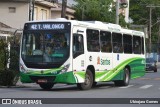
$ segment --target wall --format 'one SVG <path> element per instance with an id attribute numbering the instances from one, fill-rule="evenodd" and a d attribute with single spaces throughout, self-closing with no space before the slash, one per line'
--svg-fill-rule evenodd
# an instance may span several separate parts
<path id="1" fill-rule="evenodd" d="M 35 5 L 35 8 L 34 12 L 35 10 L 34 14 L 35 14 L 34 20 L 44 20 L 51 19 L 51 12 L 50 7 L 46 7 L 38 4 Z M 46 18 L 42 18 L 42 11 L 46 11 Z"/>
<path id="2" fill-rule="evenodd" d="M 61 18 L 61 11 L 52 11 L 51 16 L 52 19 L 59 18 Z"/>
<path id="3" fill-rule="evenodd" d="M 16 28 L 18 29 L 23 28 L 25 22 L 29 20 L 29 15 L 28 17 L 29 10 L 28 12 L 29 8 L 29 4 L 24 2 L 0 2 L 0 22 L 1 22 L 7 25 L 13 27 L 11 28 Z M 9 7 L 15 7 L 16 9 L 15 13 L 9 13 Z"/>

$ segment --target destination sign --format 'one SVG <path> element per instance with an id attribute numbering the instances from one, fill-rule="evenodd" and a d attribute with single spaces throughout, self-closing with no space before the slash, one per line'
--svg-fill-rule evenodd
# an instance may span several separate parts
<path id="1" fill-rule="evenodd" d="M 70 26 L 70 23 L 30 23 L 25 25 L 25 29 L 32 30 L 62 30 L 64 29 L 71 28 L 66 26 Z"/>

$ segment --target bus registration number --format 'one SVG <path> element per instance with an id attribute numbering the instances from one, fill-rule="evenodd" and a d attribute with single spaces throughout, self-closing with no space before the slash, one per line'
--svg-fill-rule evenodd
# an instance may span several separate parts
<path id="1" fill-rule="evenodd" d="M 45 79 L 38 79 L 38 81 L 36 82 L 41 83 L 47 83 L 47 80 Z"/>

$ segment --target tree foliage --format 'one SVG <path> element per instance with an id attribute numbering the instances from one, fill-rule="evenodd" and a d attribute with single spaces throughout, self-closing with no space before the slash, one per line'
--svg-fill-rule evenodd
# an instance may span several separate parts
<path id="1" fill-rule="evenodd" d="M 19 66 L 18 68 L 19 63 L 18 62 L 19 58 L 18 51 L 16 51 L 15 43 L 14 45 L 13 42 L 13 38 L 9 37 L 8 37 L 6 42 L 6 39 L 2 39 L 1 37 L 0 42 L 0 54 L 1 52 L 0 57 L 0 87 L 1 85 L 5 86 L 9 86 L 8 87 L 12 85 L 15 85 L 19 78 Z M 10 64 L 9 65 L 9 66 L 6 65 Z M 10 46 L 10 50 L 9 48 Z"/>
<path id="2" fill-rule="evenodd" d="M 147 6 L 160 6 L 160 0 L 130 0 L 130 17 L 133 21 L 133 24 L 141 25 L 145 25 L 145 26 L 149 27 L 149 7 Z M 158 21 L 159 16 L 160 18 L 160 7 L 154 7 L 156 8 L 152 8 L 152 26 L 153 24 L 152 29 L 152 42 L 157 42 L 158 38 L 158 32 L 159 28 L 158 30 L 159 24 L 157 23 Z"/>
<path id="3" fill-rule="evenodd" d="M 76 10 L 75 14 L 75 18 L 79 20 L 92 21 L 96 21 L 94 20 L 100 21 L 112 23 L 115 23 L 116 14 L 115 3 L 114 4 L 113 0 L 74 0 L 78 3 L 74 6 L 75 12 Z M 121 14 L 120 16 L 120 23 L 121 25 L 125 25 L 126 24 L 124 20 L 124 18 Z"/>

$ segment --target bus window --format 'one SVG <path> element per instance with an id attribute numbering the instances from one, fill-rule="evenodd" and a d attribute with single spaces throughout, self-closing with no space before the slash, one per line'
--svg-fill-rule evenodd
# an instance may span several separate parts
<path id="1" fill-rule="evenodd" d="M 74 34 L 73 39 L 73 58 L 75 58 L 80 55 L 83 54 L 84 54 L 84 47 L 83 40 L 83 36 L 79 34 Z"/>
<path id="2" fill-rule="evenodd" d="M 124 53 L 130 53 L 131 55 L 132 51 L 132 36 L 130 35 L 124 34 L 123 37 L 123 43 L 124 49 Z"/>
<path id="3" fill-rule="evenodd" d="M 141 42 L 142 40 L 141 44 L 142 42 L 142 54 L 144 54 L 144 39 L 145 38 L 141 37 Z"/>
<path id="4" fill-rule="evenodd" d="M 101 48 L 101 52 L 112 52 L 111 38 L 111 33 L 109 32 L 104 31 L 100 31 L 100 36 Z"/>
<path id="5" fill-rule="evenodd" d="M 138 36 L 133 36 L 133 52 L 136 54 L 141 54 L 141 38 Z"/>
<path id="6" fill-rule="evenodd" d="M 88 51 L 93 52 L 99 52 L 100 50 L 99 37 L 99 32 L 100 31 L 96 30 L 87 29 L 87 47 Z"/>
<path id="7" fill-rule="evenodd" d="M 113 52 L 116 53 L 122 53 L 123 52 L 122 41 L 122 34 L 118 33 L 112 33 L 112 37 L 113 47 Z"/>

